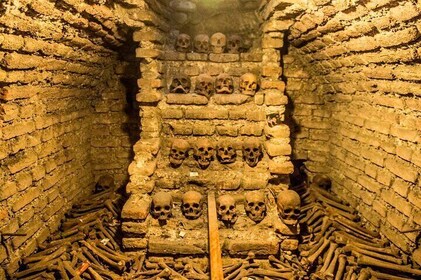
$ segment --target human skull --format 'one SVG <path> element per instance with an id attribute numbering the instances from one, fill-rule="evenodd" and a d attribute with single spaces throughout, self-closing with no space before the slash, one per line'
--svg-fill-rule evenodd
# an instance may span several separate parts
<path id="1" fill-rule="evenodd" d="M 235 54 L 240 52 L 241 42 L 242 40 L 240 36 L 238 35 L 232 35 L 228 37 L 227 44 L 227 52 L 229 53 L 233 53 Z"/>
<path id="2" fill-rule="evenodd" d="M 215 89 L 216 93 L 221 94 L 229 94 L 233 93 L 234 90 L 233 81 L 232 77 L 225 73 L 220 73 L 222 74 L 218 75 L 215 81 Z"/>
<path id="3" fill-rule="evenodd" d="M 246 95 L 253 96 L 255 95 L 257 88 L 257 76 L 251 73 L 246 73 L 240 77 L 240 84 L 239 89 L 241 93 Z"/>
<path id="4" fill-rule="evenodd" d="M 196 88 L 195 89 L 195 93 L 205 96 L 208 98 L 211 96 L 214 90 L 214 80 L 210 75 L 206 74 L 200 74 L 197 78 Z"/>
<path id="5" fill-rule="evenodd" d="M 273 113 L 266 115 L 266 117 L 268 126 L 272 128 L 273 127 L 281 124 L 282 122 L 281 118 L 279 114 L 280 113 Z"/>
<path id="6" fill-rule="evenodd" d="M 252 220 L 257 223 L 261 222 L 265 217 L 266 215 L 266 209 L 265 196 L 263 192 L 257 191 L 252 191 L 254 192 L 250 192 L 246 193 L 245 198 L 245 210 L 248 217 Z"/>
<path id="7" fill-rule="evenodd" d="M 313 179 L 312 183 L 326 190 L 330 190 L 331 186 L 332 183 L 330 178 L 329 177 L 325 175 L 320 175 L 318 174 L 314 176 Z"/>
<path id="8" fill-rule="evenodd" d="M 298 223 L 298 219 L 301 212 L 300 208 L 301 204 L 300 195 L 299 197 L 298 193 L 292 190 L 284 190 L 279 193 L 276 200 L 277 204 L 278 212 L 280 219 L 287 225 L 294 226 Z"/>
<path id="9" fill-rule="evenodd" d="M 172 215 L 172 205 L 173 203 L 171 194 L 166 192 L 157 192 L 152 198 L 152 202 L 151 213 L 154 218 L 159 220 L 160 221 L 165 221 L 169 219 Z"/>
<path id="10" fill-rule="evenodd" d="M 182 209 L 181 207 L 182 212 L 187 219 L 195 219 L 199 218 L 202 214 L 202 210 L 203 206 L 202 196 L 199 192 L 195 191 L 187 191 L 182 197 Z"/>
<path id="11" fill-rule="evenodd" d="M 214 159 L 215 150 L 213 144 L 210 140 L 206 139 L 199 139 L 196 143 L 195 147 L 194 148 L 194 157 L 197 162 L 199 167 L 202 169 L 206 169 Z"/>
<path id="12" fill-rule="evenodd" d="M 262 147 L 258 139 L 249 139 L 244 141 L 242 149 L 243 157 L 243 158 L 247 164 L 251 167 L 255 167 L 258 163 L 263 155 Z"/>
<path id="13" fill-rule="evenodd" d="M 95 186 L 95 193 L 98 193 L 104 191 L 104 190 L 113 189 L 115 185 L 114 180 L 114 178 L 110 175 L 102 175 L 98 180 L 98 181 Z"/>
<path id="14" fill-rule="evenodd" d="M 191 42 L 191 37 L 187 34 L 182 33 L 178 35 L 176 42 L 175 49 L 180 52 L 188 52 L 190 48 Z"/>
<path id="15" fill-rule="evenodd" d="M 199 53 L 206 53 L 209 51 L 210 41 L 209 36 L 205 34 L 199 34 L 195 36 L 194 41 L 194 50 Z"/>
<path id="16" fill-rule="evenodd" d="M 187 93 L 190 91 L 191 85 L 190 79 L 188 76 L 184 75 L 178 75 L 174 77 L 173 77 L 169 90 L 170 93 Z"/>
<path id="17" fill-rule="evenodd" d="M 218 198 L 217 201 L 217 211 L 219 220 L 221 220 L 227 227 L 231 227 L 237 220 L 238 216 L 236 212 L 236 204 L 235 200 L 232 196 L 227 194 L 228 195 L 223 195 Z"/>
<path id="18" fill-rule="evenodd" d="M 223 53 L 226 45 L 226 36 L 223 34 L 218 32 L 218 33 L 213 34 L 210 39 L 210 41 L 212 53 L 219 54 L 219 53 Z"/>
<path id="19" fill-rule="evenodd" d="M 179 167 L 188 156 L 188 153 L 190 149 L 190 145 L 186 140 L 180 139 L 175 139 L 172 144 L 169 155 L 169 160 L 172 167 Z"/>
<path id="20" fill-rule="evenodd" d="M 221 141 L 218 143 L 217 150 L 217 157 L 220 163 L 224 164 L 231 163 L 235 162 L 236 158 L 236 151 L 232 144 L 225 141 Z"/>

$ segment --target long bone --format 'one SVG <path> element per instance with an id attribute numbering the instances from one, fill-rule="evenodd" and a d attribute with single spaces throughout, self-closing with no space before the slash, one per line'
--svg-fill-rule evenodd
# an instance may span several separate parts
<path id="1" fill-rule="evenodd" d="M 332 222 L 329 217 L 325 216 L 326 217 L 323 217 L 322 227 L 321 230 L 314 239 L 315 242 L 317 242 L 324 236 L 326 232 L 330 227 L 332 224 Z"/>
<path id="2" fill-rule="evenodd" d="M 397 271 L 402 273 L 406 273 L 414 275 L 421 276 L 421 270 L 419 269 L 414 269 L 409 266 L 405 265 L 401 265 L 395 264 L 385 261 L 379 260 L 375 258 L 357 253 L 356 252 L 357 258 L 357 263 L 360 265 L 372 266 Z"/>
<path id="3" fill-rule="evenodd" d="M 334 242 L 330 242 L 329 248 L 323 260 L 323 265 L 320 270 L 321 273 L 325 272 L 327 270 L 330 263 L 332 259 L 334 253 L 338 246 L 338 244 Z"/>
<path id="4" fill-rule="evenodd" d="M 333 280 L 334 276 L 335 276 L 334 273 L 336 266 L 337 265 L 339 256 L 342 251 L 340 248 L 336 248 L 334 252 L 334 255 L 329 264 L 327 269 L 325 270 L 323 274 L 327 280 Z"/>
<path id="5" fill-rule="evenodd" d="M 161 261 L 160 263 L 159 261 L 159 266 L 164 269 L 167 269 L 171 272 L 169 273 L 175 277 L 177 277 L 177 279 L 182 280 L 189 280 L 183 276 L 168 266 L 165 262 Z"/>
<path id="6" fill-rule="evenodd" d="M 355 209 L 352 208 L 341 203 L 339 203 L 324 196 L 316 192 L 314 192 L 315 196 L 316 196 L 317 200 L 321 201 L 323 204 L 339 209 L 352 214 L 355 213 Z"/>
<path id="7" fill-rule="evenodd" d="M 365 268 L 361 270 L 359 276 L 358 275 L 358 280 L 369 280 L 371 277 L 371 275 L 369 271 L 367 271 L 369 270 Z"/>
<path id="8" fill-rule="evenodd" d="M 344 225 L 336 221 L 334 217 L 333 222 L 333 226 L 340 231 L 347 233 L 347 236 L 353 236 L 355 240 L 360 240 L 360 242 L 365 241 L 367 244 L 373 242 L 373 239 L 379 242 L 381 241 L 371 237 L 369 237 L 365 234 L 361 234 L 353 228 L 344 226 Z"/>
<path id="9" fill-rule="evenodd" d="M 285 273 L 270 270 L 266 269 L 252 269 L 250 275 L 253 276 L 262 276 L 273 277 L 277 279 L 294 279 L 294 274 L 291 272 L 283 272 Z"/>
<path id="10" fill-rule="evenodd" d="M 347 242 L 353 241 L 351 242 L 356 242 L 369 246 L 381 248 L 385 246 L 385 244 L 380 240 L 376 239 L 377 243 L 370 240 L 368 241 L 364 239 L 358 238 L 344 231 L 335 231 L 333 234 L 334 237 L 337 238 L 344 240 L 347 240 Z"/>
<path id="11" fill-rule="evenodd" d="M 341 199 L 335 195 L 328 191 L 314 184 L 311 184 L 310 187 L 310 189 L 325 197 L 326 198 L 341 204 L 348 206 L 349 204 L 345 202 Z"/>
<path id="12" fill-rule="evenodd" d="M 375 277 L 379 279 L 390 280 L 411 280 L 414 278 L 410 278 L 393 275 L 380 272 L 374 270 L 370 268 L 367 268 L 370 273 L 372 277 Z"/>
<path id="13" fill-rule="evenodd" d="M 400 265 L 404 263 L 402 259 L 391 256 L 378 253 L 367 250 L 361 249 L 357 247 L 350 245 L 346 245 L 348 246 L 343 247 L 343 250 L 347 252 L 355 252 L 363 255 L 368 256 L 381 260 L 393 263 L 398 264 Z"/>
<path id="14" fill-rule="evenodd" d="M 361 225 L 357 223 L 344 218 L 339 216 L 338 216 L 334 218 L 334 220 L 347 227 L 359 233 L 359 234 L 364 235 L 368 238 L 379 238 L 380 236 L 381 235 L 377 232 L 374 232 L 362 227 Z"/>
<path id="15" fill-rule="evenodd" d="M 364 250 L 370 251 L 372 252 L 381 254 L 386 255 L 398 257 L 398 252 L 390 248 L 386 247 L 376 247 L 361 243 L 358 242 L 354 240 L 346 240 L 337 236 L 335 236 L 335 242 L 336 242 L 343 245 L 348 245 Z"/>
<path id="16" fill-rule="evenodd" d="M 313 264 L 315 261 L 320 255 L 327 247 L 330 243 L 330 239 L 329 239 L 325 237 L 321 246 L 311 255 L 307 258 L 307 261 L 311 264 Z"/>
<path id="17" fill-rule="evenodd" d="M 325 208 L 328 214 L 333 217 L 338 216 L 338 215 L 343 217 L 347 219 L 355 222 L 360 220 L 360 219 L 357 214 L 352 214 L 348 212 L 335 208 L 329 206 L 325 206 Z"/>
<path id="18" fill-rule="evenodd" d="M 338 258 L 338 267 L 334 280 L 342 280 L 343 278 L 346 265 L 346 260 L 347 262 L 346 255 L 342 254 L 340 254 Z"/>

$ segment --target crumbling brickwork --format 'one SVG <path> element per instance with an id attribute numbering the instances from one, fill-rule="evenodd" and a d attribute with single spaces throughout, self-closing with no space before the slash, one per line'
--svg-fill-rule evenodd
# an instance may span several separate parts
<path id="1" fill-rule="evenodd" d="M 416 233 L 400 234 L 403 230 L 420 227 L 421 223 L 420 163 L 420 93 L 420 31 L 419 19 L 421 8 L 420 1 L 378 1 L 346 1 L 341 5 L 332 1 L 313 1 L 316 5 L 291 26 L 288 40 L 291 44 L 284 61 L 287 84 L 287 92 L 291 99 L 291 111 L 295 129 L 292 134 L 293 148 L 296 157 L 309 159 L 307 165 L 312 172 L 325 172 L 334 178 L 333 191 L 356 207 L 371 227 L 376 228 L 396 245 L 406 251 L 413 245 Z"/>
<path id="2" fill-rule="evenodd" d="M 117 50 L 122 47 L 126 37 L 117 13 L 105 6 L 93 5 L 80 1 L 21 0 L 17 1 L 3 1 L 0 5 L 0 78 L 1 83 L 0 98 L 0 233 L 26 233 L 26 236 L 13 237 L 6 240 L 11 254 L 10 270 L 16 269 L 18 259 L 29 254 L 57 228 L 64 213 L 74 202 L 91 191 L 97 178 L 106 173 L 114 175 L 119 185 L 126 180 L 127 167 L 131 160 L 131 143 L 128 125 L 126 94 L 127 89 L 120 81 L 129 63 L 121 63 Z M 6 248 L 1 244 L 0 249 L 0 263 L 7 257 Z"/>

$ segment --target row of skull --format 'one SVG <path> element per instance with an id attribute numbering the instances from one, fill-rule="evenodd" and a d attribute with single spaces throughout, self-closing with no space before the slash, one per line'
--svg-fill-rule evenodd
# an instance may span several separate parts
<path id="1" fill-rule="evenodd" d="M 222 33 L 218 32 L 209 37 L 207 34 L 200 34 L 196 35 L 192 41 L 190 35 L 184 33 L 178 34 L 175 44 L 175 49 L 180 52 L 188 52 L 192 50 L 199 53 L 207 53 L 211 52 L 216 54 L 225 53 L 223 52 L 232 53 L 239 53 L 242 47 L 242 38 L 238 35 L 233 35 L 227 36 Z"/>
<path id="2" fill-rule="evenodd" d="M 278 214 L 279 218 L 288 226 L 295 226 L 298 222 L 299 216 L 301 212 L 300 208 L 301 206 L 300 196 L 293 190 L 280 191 L 276 199 Z M 252 191 L 245 194 L 244 199 L 244 206 L 246 214 L 251 220 L 257 223 L 261 222 L 266 217 L 267 211 L 267 204 L 264 192 L 258 191 Z M 173 199 L 171 194 L 167 192 L 158 192 L 152 197 L 151 212 L 152 217 L 161 221 L 165 221 L 172 217 L 173 205 Z M 228 227 L 234 225 L 238 218 L 236 203 L 236 199 L 231 195 L 225 194 L 218 197 L 216 201 L 218 219 L 224 223 Z M 196 191 L 188 191 L 182 195 L 181 211 L 187 219 L 194 220 L 198 218 L 202 215 L 204 202 L 202 194 Z"/>
<path id="3" fill-rule="evenodd" d="M 229 141 L 219 141 L 215 148 L 215 143 L 207 139 L 198 139 L 193 147 L 193 155 L 200 169 L 206 169 L 216 157 L 220 163 L 225 164 L 233 163 L 236 161 L 237 153 L 235 147 Z M 243 142 L 242 149 L 243 160 L 251 167 L 255 167 L 263 156 L 263 150 L 260 141 L 257 139 L 248 139 Z M 189 155 L 189 152 L 191 148 L 189 142 L 183 139 L 174 139 L 170 149 L 169 158 L 171 166 L 175 168 L 179 167 Z"/>
<path id="4" fill-rule="evenodd" d="M 207 74 L 200 74 L 197 78 L 196 86 L 194 90 L 195 93 L 201 95 L 206 96 L 208 99 L 214 92 L 218 94 L 230 94 L 234 92 L 234 81 L 232 77 L 225 73 L 223 73 L 214 78 Z M 257 76 L 252 73 L 244 73 L 240 78 L 239 89 L 240 93 L 251 96 L 254 96 L 258 88 L 258 81 Z M 169 93 L 189 93 L 191 89 L 191 82 L 190 78 L 186 75 L 177 75 L 172 78 L 172 81 L 169 87 Z"/>

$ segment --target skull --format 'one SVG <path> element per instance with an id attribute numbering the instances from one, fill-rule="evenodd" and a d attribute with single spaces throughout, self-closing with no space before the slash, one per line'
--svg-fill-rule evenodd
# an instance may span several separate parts
<path id="1" fill-rule="evenodd" d="M 203 206 L 202 196 L 199 192 L 195 191 L 187 191 L 182 197 L 182 209 L 181 207 L 182 212 L 187 219 L 195 219 L 199 218 L 202 214 L 202 210 Z"/>
<path id="2" fill-rule="evenodd" d="M 280 192 L 277 197 L 277 203 L 278 213 L 280 218 L 286 225 L 293 226 L 297 225 L 299 216 L 301 211 L 300 209 L 301 203 L 300 197 L 296 191 L 290 190 L 286 190 Z"/>
<path id="3" fill-rule="evenodd" d="M 261 145 L 258 139 L 249 139 L 245 141 L 244 141 L 242 150 L 243 154 L 243 158 L 250 167 L 255 167 L 258 163 L 263 155 L 263 153 Z"/>
<path id="4" fill-rule="evenodd" d="M 221 220 L 227 227 L 231 227 L 237 220 L 238 217 L 236 212 L 235 199 L 230 195 L 221 195 L 217 200 L 217 211 L 219 220 Z"/>
<path id="5" fill-rule="evenodd" d="M 197 162 L 199 167 L 202 169 L 206 169 L 214 159 L 215 150 L 214 147 L 213 143 L 207 139 L 201 139 L 196 142 L 196 144 L 194 150 L 194 157 Z"/>
<path id="6" fill-rule="evenodd" d="M 172 197 L 170 193 L 162 192 L 158 192 L 153 196 L 152 201 L 151 213 L 154 218 L 159 220 L 160 221 L 165 221 L 169 219 L 172 215 Z"/>
<path id="7" fill-rule="evenodd" d="M 241 93 L 246 95 L 253 96 L 255 95 L 257 88 L 257 76 L 251 73 L 246 73 L 240 77 L 240 86 L 239 88 Z"/>
<path id="8" fill-rule="evenodd" d="M 188 76 L 184 75 L 179 75 L 174 77 L 171 84 L 169 90 L 170 93 L 187 93 L 190 91 L 191 85 L 190 79 Z"/>
<path id="9" fill-rule="evenodd" d="M 177 38 L 175 47 L 177 51 L 182 52 L 188 52 L 190 48 L 191 42 L 191 37 L 187 34 L 181 33 L 183 34 L 179 34 Z"/>
<path id="10" fill-rule="evenodd" d="M 195 89 L 195 93 L 206 96 L 208 98 L 210 97 L 213 92 L 214 88 L 214 80 L 210 75 L 206 74 L 200 74 L 197 79 L 196 87 Z"/>
<path id="11" fill-rule="evenodd" d="M 229 143 L 224 141 L 220 141 L 218 144 L 217 149 L 217 157 L 220 163 L 224 164 L 231 163 L 235 162 L 236 158 L 236 151 L 234 147 Z"/>
<path id="12" fill-rule="evenodd" d="M 172 144 L 170 151 L 169 158 L 170 163 L 172 167 L 179 167 L 188 156 L 188 153 L 190 149 L 190 147 L 189 143 L 185 140 L 181 139 L 175 139 Z"/>
<path id="13" fill-rule="evenodd" d="M 232 35 L 228 37 L 227 44 L 227 52 L 230 53 L 238 53 L 240 52 L 241 42 L 242 40 L 240 36 L 238 35 Z"/>
<path id="14" fill-rule="evenodd" d="M 219 53 L 223 53 L 226 45 L 226 36 L 223 34 L 218 32 L 218 33 L 213 34 L 210 39 L 210 41 L 212 53 L 219 54 Z"/>
<path id="15" fill-rule="evenodd" d="M 205 34 L 198 34 L 194 39 L 194 50 L 199 53 L 206 53 L 209 51 L 209 47 L 210 41 L 209 36 Z"/>
<path id="16" fill-rule="evenodd" d="M 282 123 L 281 117 L 280 117 L 279 113 L 274 113 L 266 115 L 267 123 L 269 127 L 273 127 Z"/>
<path id="17" fill-rule="evenodd" d="M 115 185 L 114 182 L 114 178 L 110 175 L 102 175 L 98 180 L 98 181 L 95 186 L 95 193 L 98 193 L 104 191 L 104 190 L 113 189 Z"/>
<path id="18" fill-rule="evenodd" d="M 312 183 L 326 190 L 330 190 L 331 186 L 331 180 L 328 176 L 324 175 L 318 175 L 320 174 L 313 176 L 313 180 Z"/>
<path id="19" fill-rule="evenodd" d="M 216 93 L 221 94 L 229 94 L 233 93 L 234 89 L 232 76 L 231 78 L 227 73 L 223 73 L 217 76 L 215 83 L 215 87 Z"/>
<path id="20" fill-rule="evenodd" d="M 261 222 L 264 219 L 266 215 L 266 211 L 265 196 L 263 192 L 255 191 L 251 192 L 246 193 L 245 198 L 246 202 L 245 209 L 247 216 L 252 220 L 257 223 Z"/>

